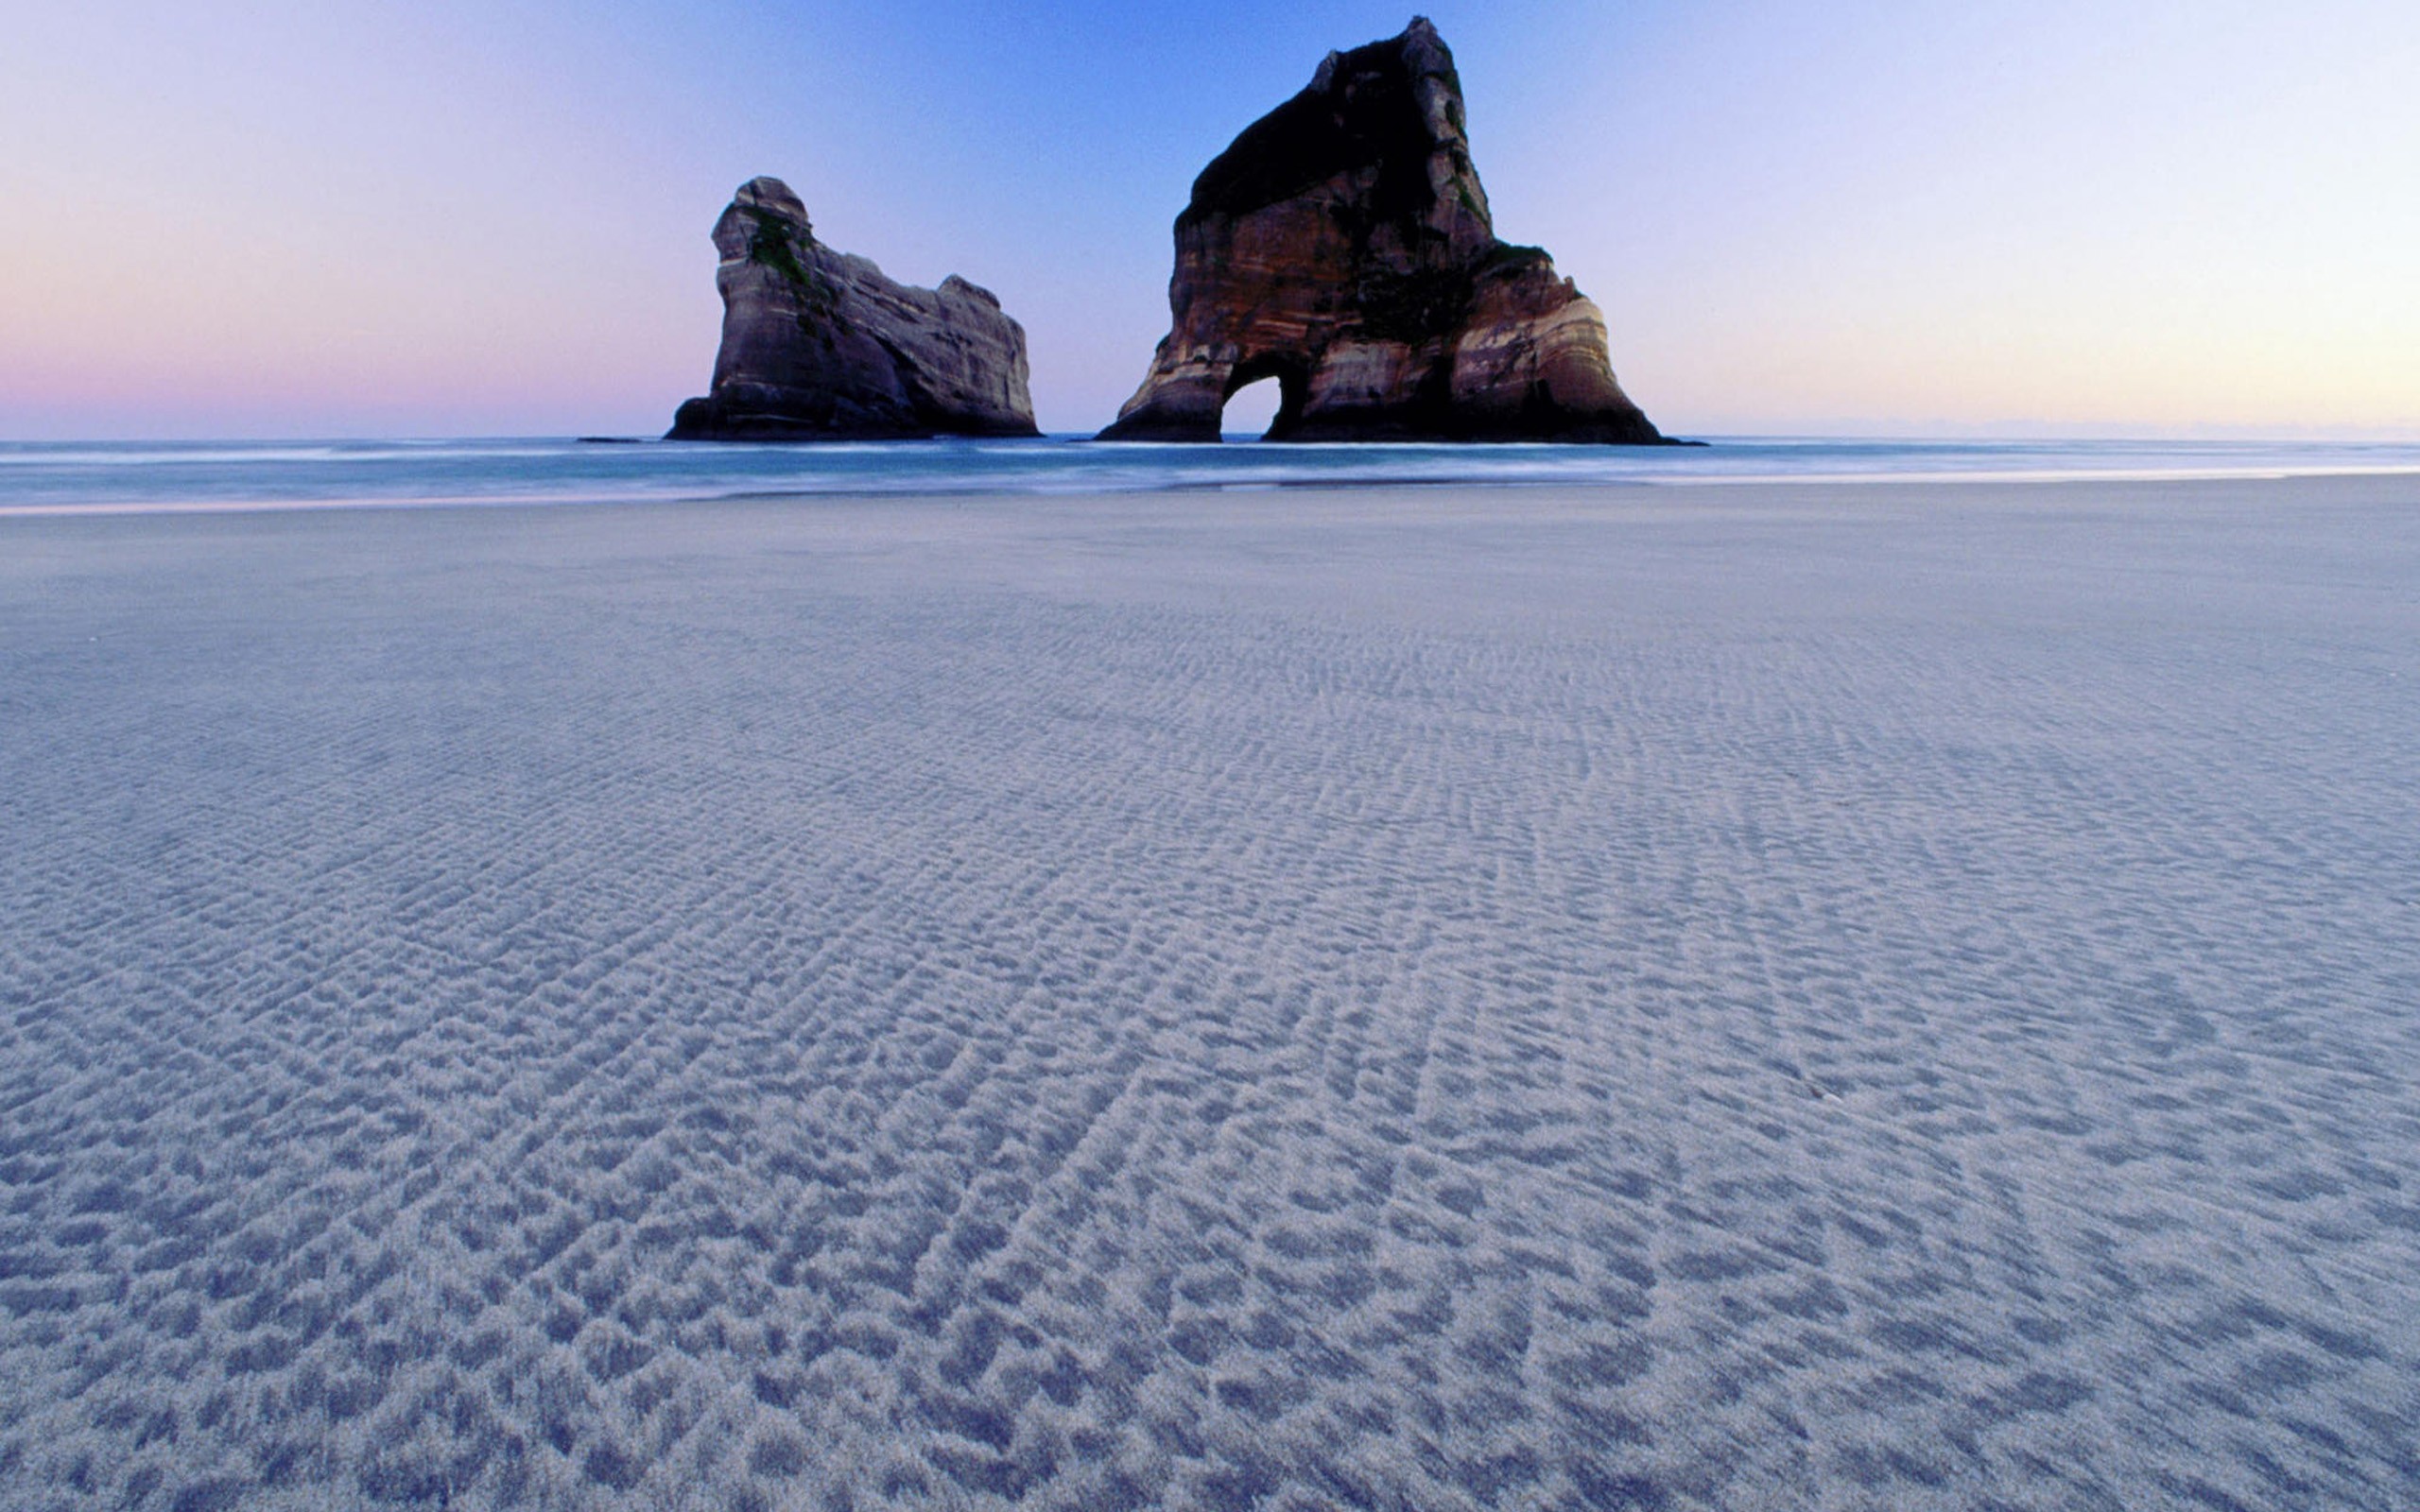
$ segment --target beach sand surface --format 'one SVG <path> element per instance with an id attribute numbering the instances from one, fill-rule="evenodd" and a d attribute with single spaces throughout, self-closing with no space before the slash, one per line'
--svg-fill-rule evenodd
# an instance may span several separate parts
<path id="1" fill-rule="evenodd" d="M 2420 479 L 1214 493 L 9 519 L 0 526 L 0 1499 L 16 1509 L 1068 1507 L 2394 1508 L 2420 1498 Z"/>

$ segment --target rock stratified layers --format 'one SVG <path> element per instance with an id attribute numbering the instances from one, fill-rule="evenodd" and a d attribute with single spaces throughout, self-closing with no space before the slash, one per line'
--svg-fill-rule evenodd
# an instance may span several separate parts
<path id="1" fill-rule="evenodd" d="M 721 259 L 717 280 L 726 309 L 710 395 L 683 404 L 668 437 L 674 439 L 772 440 L 913 438 L 940 435 L 1035 436 L 1025 335 L 990 292 L 953 275 L 936 290 L 901 285 L 866 259 L 835 251 L 815 240 L 804 205 L 782 180 L 759 177 L 741 187 L 714 228 L 713 239 Z"/>
<path id="2" fill-rule="evenodd" d="M 1396 38 L 1326 57 L 1308 88 L 1250 127 L 1201 173 L 1176 225 L 1171 326 L 1145 380 L 1101 439 L 1216 441 L 1223 404 L 1244 384 L 1277 377 L 1283 397 L 1270 438 L 1308 440 L 1452 439 L 1656 442 L 1664 439 L 1614 379 L 1602 316 L 1541 249 L 1500 243 L 1467 147 L 1461 90 L 1450 52 L 1425 17 Z"/>

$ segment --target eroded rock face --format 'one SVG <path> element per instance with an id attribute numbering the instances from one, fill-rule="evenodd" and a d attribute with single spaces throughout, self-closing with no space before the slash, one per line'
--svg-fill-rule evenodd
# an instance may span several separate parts
<path id="1" fill-rule="evenodd" d="M 782 180 L 759 177 L 741 187 L 716 225 L 712 237 L 721 259 L 717 280 L 726 309 L 711 394 L 683 404 L 668 437 L 674 439 L 772 440 L 913 438 L 940 435 L 1035 436 L 1025 335 L 990 292 L 954 275 L 935 290 L 900 285 L 866 258 L 837 252 L 815 240 L 804 205 Z"/>
<path id="2" fill-rule="evenodd" d="M 1396 38 L 1328 56 L 1306 89 L 1250 127 L 1201 173 L 1176 225 L 1171 326 L 1146 378 L 1102 439 L 1216 441 L 1223 404 L 1245 384 L 1275 376 L 1284 393 L 1270 438 L 1314 440 L 1466 439 L 1657 442 L 1663 438 L 1614 379 L 1602 316 L 1541 249 L 1498 242 L 1464 132 L 1463 96 L 1450 52 L 1425 17 Z"/>

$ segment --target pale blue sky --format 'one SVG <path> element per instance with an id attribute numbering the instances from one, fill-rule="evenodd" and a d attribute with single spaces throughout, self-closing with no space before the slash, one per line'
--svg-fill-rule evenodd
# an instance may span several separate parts
<path id="1" fill-rule="evenodd" d="M 788 179 L 827 239 L 916 283 L 958 271 L 994 289 L 1028 328 L 1045 427 L 1093 429 L 1132 391 L 1165 324 L 1169 225 L 1197 169 L 1245 124 L 1304 84 L 1322 52 L 1394 32 L 1405 5 L 627 4 L 103 1 L 11 17 L 0 83 L 0 437 L 654 432 L 706 381 L 718 318 L 706 231 L 735 185 L 757 172 Z M 1671 432 L 2420 434 L 2420 8 L 2407 3 L 1869 5 L 1531 3 L 1429 8 L 1461 63 L 1478 161 L 1507 238 L 1544 244 L 1607 312 L 1617 370 L 1652 417 Z"/>

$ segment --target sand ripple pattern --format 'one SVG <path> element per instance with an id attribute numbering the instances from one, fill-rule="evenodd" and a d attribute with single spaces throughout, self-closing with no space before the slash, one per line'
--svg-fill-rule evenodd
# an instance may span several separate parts
<path id="1" fill-rule="evenodd" d="M 689 507 L 7 523 L 0 558 L 0 1497 L 9 1508 L 1558 1507 L 2396 1508 L 2420 1501 L 2420 502 L 2408 479 L 2320 484 L 1852 493 L 1354 495 Z"/>

